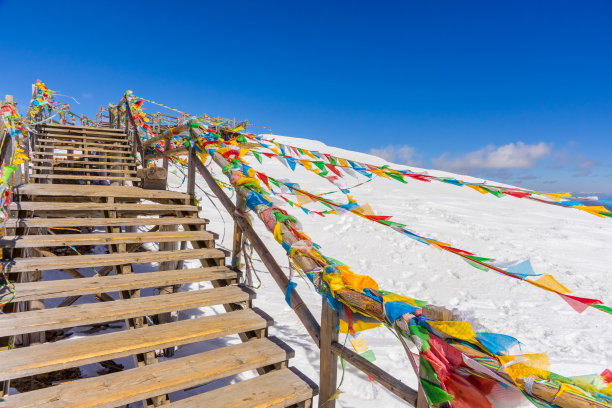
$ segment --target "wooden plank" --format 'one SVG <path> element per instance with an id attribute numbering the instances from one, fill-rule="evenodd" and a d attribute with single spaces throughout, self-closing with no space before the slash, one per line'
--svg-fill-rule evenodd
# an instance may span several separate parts
<path id="1" fill-rule="evenodd" d="M 66 145 L 66 148 L 72 148 L 75 150 L 80 150 L 79 148 L 90 146 L 94 147 L 123 148 L 128 149 L 129 145 L 125 142 L 121 141 L 117 141 L 116 143 L 89 142 L 83 141 L 75 141 L 55 140 L 43 138 L 39 138 L 37 141 L 37 146 L 48 148 L 54 148 L 59 149 L 58 145 Z"/>
<path id="2" fill-rule="evenodd" d="M 239 286 L 226 286 L 217 288 L 127 299 L 108 302 L 83 304 L 69 307 L 46 309 L 0 315 L 0 334 L 5 335 L 13 335 L 95 324 L 136 317 L 216 305 L 244 302 L 255 298 L 255 293 Z"/>
<path id="3" fill-rule="evenodd" d="M 249 342 L 221 348 L 181 358 L 164 361 L 152 366 L 145 366 L 97 377 L 82 379 L 67 383 L 26 393 L 7 396 L 2 404 L 7 408 L 37 408 L 41 406 L 48 408 L 88 407 L 93 408 L 112 408 L 138 401 L 151 396 L 170 393 L 269 365 L 276 364 L 287 360 L 293 354 L 269 338 L 253 340 Z"/>
<path id="4" fill-rule="evenodd" d="M 164 232 L 106 233 L 82 233 L 72 234 L 7 236 L 0 237 L 0 248 L 19 248 L 42 247 L 69 246 L 92 245 L 99 245 L 154 242 L 177 242 L 195 240 L 201 240 L 212 241 L 216 238 L 213 233 L 205 231 L 162 231 Z"/>
<path id="5" fill-rule="evenodd" d="M 125 181 L 140 181 L 140 178 L 136 177 L 131 177 L 127 176 L 123 177 L 102 175 L 97 176 L 75 175 L 53 174 L 31 174 L 29 178 L 36 179 L 49 179 L 72 180 L 92 180 Z"/>
<path id="6" fill-rule="evenodd" d="M 197 206 L 187 205 L 157 204 L 116 204 L 94 203 L 76 203 L 54 202 L 26 202 L 11 203 L 8 208 L 12 211 L 70 211 L 74 210 L 83 211 L 111 211 L 138 212 L 145 213 L 145 212 L 168 211 L 177 210 L 193 212 L 198 212 Z M 62 185 L 66 189 L 71 188 L 73 185 Z"/>
<path id="7" fill-rule="evenodd" d="M 18 228 L 55 227 L 85 227 L 108 226 L 127 226 L 170 225 L 204 225 L 210 223 L 207 219 L 184 217 L 144 217 L 142 218 L 118 218 L 114 219 L 104 218 L 20 218 L 22 219 L 9 218 L 5 223 L 5 228 Z"/>
<path id="8" fill-rule="evenodd" d="M 37 139 L 37 141 L 44 140 L 53 140 L 57 139 L 74 140 L 76 141 L 81 140 L 89 141 L 88 140 L 100 142 L 124 142 L 128 139 L 124 135 L 116 137 L 109 137 L 91 136 L 76 134 L 72 134 L 50 133 L 52 132 L 41 135 Z"/>
<path id="9" fill-rule="evenodd" d="M 74 172 L 97 173 L 118 173 L 133 176 L 137 174 L 135 170 L 131 170 L 119 169 L 115 170 L 111 169 L 99 169 L 95 168 L 75 167 L 41 166 L 30 166 L 30 169 L 39 170 L 43 170 L 57 173 L 58 172 Z"/>
<path id="10" fill-rule="evenodd" d="M 252 309 L 185 320 L 177 322 L 153 326 L 149 326 L 136 329 L 49 343 L 23 348 L 0 351 L 0 359 L 3 363 L 0 369 L 0 380 L 6 380 L 74 367 L 135 354 L 227 336 L 250 330 L 262 330 L 272 323 Z"/>
<path id="11" fill-rule="evenodd" d="M 248 380 L 239 382 L 169 404 L 167 408 L 257 408 L 261 407 L 272 408 L 284 408 L 312 398 L 316 394 L 316 390 L 297 374 L 293 369 L 284 368 Z"/>
<path id="12" fill-rule="evenodd" d="M 71 125 L 65 125 L 53 124 L 55 125 L 47 124 L 43 124 L 42 127 L 43 130 L 59 130 L 63 131 L 86 132 L 93 132 L 109 134 L 122 134 L 125 132 L 121 129 L 105 128 L 83 126 Z"/>
<path id="13" fill-rule="evenodd" d="M 34 159 L 36 158 L 30 160 L 31 163 L 48 163 L 52 162 L 54 166 L 65 164 L 71 164 L 94 165 L 108 165 L 112 166 L 133 167 L 137 167 L 136 163 L 129 161 L 123 161 L 119 162 L 115 161 L 94 161 L 94 162 L 82 160 L 73 160 L 52 158 L 46 159 Z"/>
<path id="14" fill-rule="evenodd" d="M 41 153 L 36 152 L 35 155 L 46 154 L 68 154 L 62 152 L 56 152 L 53 150 L 63 150 L 80 151 L 95 152 L 108 153 L 112 153 L 111 157 L 116 155 L 127 156 L 133 154 L 130 150 L 123 148 L 111 149 L 107 149 L 100 147 L 84 147 L 78 148 L 74 146 L 66 145 L 56 145 L 50 146 L 39 146 L 40 149 L 49 149 Z M 74 153 L 68 153 L 72 156 Z M 79 154 L 74 154 L 76 157 Z"/>
<path id="15" fill-rule="evenodd" d="M 45 196 L 74 196 L 97 197 L 115 197 L 134 198 L 151 199 L 155 198 L 160 199 L 164 198 L 169 199 L 179 199 L 184 200 L 189 198 L 186 194 L 178 192 L 163 190 L 147 190 L 136 187 L 122 186 L 105 186 L 83 185 L 70 185 L 68 190 L 65 185 L 41 184 L 33 184 L 31 183 L 18 186 L 13 189 L 15 194 L 19 194 Z"/>
<path id="16" fill-rule="evenodd" d="M 58 157 L 63 156 L 74 158 L 93 158 L 110 159 L 117 160 L 118 165 L 123 163 L 119 163 L 118 160 L 133 160 L 133 157 L 131 155 L 131 151 L 128 156 L 127 153 L 121 153 L 125 156 L 113 155 L 104 155 L 82 154 L 61 152 L 36 152 L 32 155 L 35 157 L 46 157 L 50 160 L 64 160 Z"/>
<path id="17" fill-rule="evenodd" d="M 237 280 L 237 273 L 224 266 L 152 272 L 123 275 L 99 276 L 88 278 L 20 283 L 15 283 L 15 302 L 39 299 L 45 299 L 120 291 L 196 282 L 222 280 Z M 0 303 L 7 301 L 13 294 L 1 292 L 0 297 Z"/>
<path id="18" fill-rule="evenodd" d="M 94 255 L 82 255 L 54 257 L 45 257 L 15 258 L 9 263 L 5 265 L 7 273 L 16 272 L 24 272 L 34 270 L 46 270 L 70 268 L 76 269 L 85 267 L 117 265 L 131 263 L 146 263 L 168 261 L 172 260 L 205 259 L 210 259 L 223 260 L 226 255 L 222 250 L 216 249 L 197 249 L 195 250 L 171 251 L 161 251 L 141 253 L 121 253 Z"/>

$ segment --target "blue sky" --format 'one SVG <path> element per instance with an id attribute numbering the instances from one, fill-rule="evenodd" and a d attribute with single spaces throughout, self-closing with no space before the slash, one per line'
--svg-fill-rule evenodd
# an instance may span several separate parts
<path id="1" fill-rule="evenodd" d="M 0 0 L 0 14 L 3 34 L 0 43 L 0 94 L 14 94 L 23 107 L 29 100 L 30 84 L 41 78 L 50 88 L 78 98 L 80 105 L 72 104 L 77 113 L 93 114 L 100 105 L 119 100 L 125 90 L 195 114 L 205 113 L 247 119 L 270 128 L 278 134 L 317 139 L 332 145 L 377 154 L 397 162 L 450 170 L 547 191 L 612 192 L 612 1 L 508 1 L 286 2 L 116 2 L 22 1 Z"/>

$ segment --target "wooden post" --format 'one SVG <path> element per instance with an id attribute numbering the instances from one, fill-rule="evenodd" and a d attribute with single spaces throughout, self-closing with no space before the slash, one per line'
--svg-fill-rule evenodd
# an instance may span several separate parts
<path id="1" fill-rule="evenodd" d="M 338 341 L 338 324 L 339 320 L 337 311 L 333 310 L 327 301 L 326 297 L 323 297 L 322 302 L 321 322 L 320 343 L 320 381 L 319 408 L 335 408 L 335 399 L 330 399 L 336 391 L 337 377 L 337 369 L 338 357 L 332 352 L 332 343 Z"/>

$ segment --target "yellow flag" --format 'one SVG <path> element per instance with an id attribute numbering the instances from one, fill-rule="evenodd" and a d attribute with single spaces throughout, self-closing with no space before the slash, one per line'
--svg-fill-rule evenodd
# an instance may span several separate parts
<path id="1" fill-rule="evenodd" d="M 468 184 L 464 184 L 467 186 L 483 194 L 487 194 L 488 192 L 488 191 L 484 189 L 477 185 Z"/>
<path id="2" fill-rule="evenodd" d="M 278 243 L 282 243 L 283 241 L 283 239 L 281 229 L 281 224 L 277 222 L 274 229 L 273 234 L 275 239 Z"/>
<path id="3" fill-rule="evenodd" d="M 353 210 L 353 211 L 363 215 L 375 215 L 375 214 L 369 203 L 367 203 L 363 205 Z"/>
<path id="4" fill-rule="evenodd" d="M 529 282 L 545 290 L 562 293 L 564 294 L 571 293 L 571 291 L 556 280 L 552 275 L 546 274 L 535 280 L 526 280 Z"/>
<path id="5" fill-rule="evenodd" d="M 515 383 L 519 384 L 518 380 L 522 378 L 525 379 L 529 377 L 539 377 L 545 379 L 549 378 L 549 373 L 548 369 L 550 362 L 545 352 L 541 354 L 529 354 L 509 356 L 497 356 L 498 359 L 503 366 L 508 364 L 504 369 L 513 380 Z"/>
<path id="6" fill-rule="evenodd" d="M 440 332 L 454 338 L 474 343 L 476 342 L 475 337 L 475 332 L 468 321 L 432 321 L 427 323 Z"/>

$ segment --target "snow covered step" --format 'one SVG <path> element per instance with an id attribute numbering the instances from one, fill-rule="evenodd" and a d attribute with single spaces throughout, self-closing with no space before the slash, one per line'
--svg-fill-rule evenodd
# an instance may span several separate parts
<path id="1" fill-rule="evenodd" d="M 269 318 L 253 309 L 238 311 L 191 319 L 170 323 L 74 339 L 65 340 L 9 350 L 0 351 L 0 381 L 48 372 L 151 351 L 252 331 L 263 331 L 273 323 Z M 158 365 L 152 365 L 153 369 L 159 371 Z M 104 382 L 107 376 L 102 376 Z"/>
<path id="2" fill-rule="evenodd" d="M 276 339 L 263 338 L 210 351 L 97 377 L 82 379 L 30 392 L 5 397 L 2 406 L 9 408 L 34 408 L 42 406 L 49 408 L 87 407 L 96 408 L 111 408 L 142 400 L 148 397 L 165 394 L 192 387 L 251 370 L 284 362 L 293 356 L 293 351 Z"/>
<path id="3" fill-rule="evenodd" d="M 52 281 L 39 281 L 13 284 L 16 293 L 14 302 L 23 301 L 102 293 L 181 284 L 194 282 L 211 281 L 236 281 L 238 273 L 224 266 L 216 266 L 212 267 L 188 269 L 170 270 L 155 272 L 136 273 L 94 277 L 88 278 L 56 280 Z M 0 303 L 4 303 L 11 298 L 13 294 L 2 292 L 0 296 Z"/>
<path id="4" fill-rule="evenodd" d="M 275 408 L 283 408 L 312 399 L 318 392 L 316 385 L 309 383 L 300 372 L 293 368 L 284 368 L 254 378 L 191 397 L 169 404 L 168 408 L 254 408 L 258 407 Z"/>

